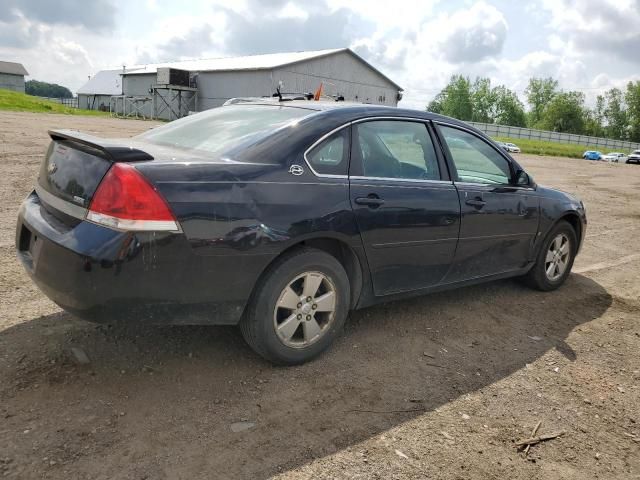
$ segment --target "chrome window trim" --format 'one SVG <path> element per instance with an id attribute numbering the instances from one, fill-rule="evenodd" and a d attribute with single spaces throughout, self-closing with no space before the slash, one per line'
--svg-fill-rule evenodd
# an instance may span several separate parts
<path id="1" fill-rule="evenodd" d="M 512 166 L 514 161 L 511 157 L 508 156 L 504 150 L 486 141 L 486 138 L 484 138 L 480 135 L 478 135 L 478 132 L 464 126 L 438 120 L 432 121 L 437 125 L 442 125 L 466 131 L 468 133 L 473 135 L 482 141 L 486 143 Z M 492 142 L 494 141 L 490 139 Z"/>
<path id="2" fill-rule="evenodd" d="M 507 188 L 521 190 L 528 190 L 535 191 L 535 187 L 528 187 L 520 185 L 506 184 L 489 183 L 469 182 L 459 182 L 455 181 L 457 182 L 452 182 L 456 185 L 464 186 L 483 187 L 490 189 L 501 188 Z"/>
<path id="3" fill-rule="evenodd" d="M 486 142 L 486 139 L 482 138 L 478 136 L 478 131 L 476 131 L 466 126 L 448 122 L 439 120 L 433 120 L 434 123 L 438 125 L 443 125 L 464 130 Z M 500 153 L 502 153 L 497 149 L 493 146 L 491 145 L 494 149 Z"/>
<path id="4" fill-rule="evenodd" d="M 315 171 L 310 162 L 308 158 L 308 153 L 325 140 L 332 135 L 351 125 L 352 122 L 349 122 L 334 129 L 322 136 L 317 140 L 308 148 L 305 151 L 303 155 L 305 162 L 311 171 L 316 177 L 323 178 L 344 179 L 348 178 L 348 175 L 325 174 L 321 174 Z"/>
<path id="5" fill-rule="evenodd" d="M 434 124 L 438 125 L 442 125 L 463 130 L 484 142 L 504 159 L 506 160 L 513 175 L 513 166 L 514 160 L 505 154 L 504 150 L 492 144 L 480 135 L 478 135 L 478 132 L 464 126 L 444 121 L 437 120 L 433 120 Z M 443 137 L 443 141 L 446 145 L 446 141 Z M 510 184 L 499 184 L 502 185 L 512 185 Z M 458 183 L 465 183 L 463 182 L 455 182 Z M 455 167 L 455 161 L 454 164 Z"/>
<path id="6" fill-rule="evenodd" d="M 350 179 L 358 180 L 377 181 L 382 181 L 405 182 L 423 184 L 428 184 L 432 183 L 437 184 L 453 184 L 453 182 L 449 180 L 442 180 L 420 179 L 394 178 L 390 177 L 381 177 L 359 176 L 351 176 Z"/>
<path id="7" fill-rule="evenodd" d="M 431 121 L 430 119 L 421 118 L 417 117 L 395 116 L 377 116 L 373 117 L 368 117 L 355 120 L 350 123 L 361 123 L 369 121 L 392 120 L 411 121 L 416 122 L 420 122 L 425 124 Z"/>
<path id="8" fill-rule="evenodd" d="M 37 196 L 46 203 L 65 214 L 80 220 L 84 220 L 86 216 L 88 209 L 65 200 L 54 195 L 47 191 L 38 184 L 35 189 Z"/>
<path id="9" fill-rule="evenodd" d="M 433 120 L 417 117 L 395 116 L 376 116 L 374 117 L 366 117 L 348 122 L 332 130 L 321 137 L 308 148 L 305 151 L 303 155 L 305 162 L 315 176 L 321 178 L 348 179 L 350 178 L 364 180 L 375 180 L 398 181 L 403 181 L 421 183 L 443 183 L 450 184 L 454 182 L 447 180 L 432 180 L 410 179 L 404 179 L 380 177 L 351 176 L 345 175 L 320 174 L 314 170 L 307 156 L 310 151 L 327 138 L 341 130 L 354 124 L 372 121 L 389 120 L 404 121 L 419 122 L 424 124 L 426 129 L 427 124 Z M 434 144 L 434 149 L 437 147 Z"/>

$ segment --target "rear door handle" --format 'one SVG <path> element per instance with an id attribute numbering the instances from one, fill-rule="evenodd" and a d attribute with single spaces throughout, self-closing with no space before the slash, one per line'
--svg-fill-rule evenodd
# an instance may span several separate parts
<path id="1" fill-rule="evenodd" d="M 358 197 L 354 200 L 356 204 L 361 205 L 369 206 L 371 208 L 376 208 L 384 204 L 384 200 L 379 197 L 375 194 L 371 194 L 366 197 Z"/>
<path id="2" fill-rule="evenodd" d="M 478 208 L 482 208 L 486 203 L 485 201 L 479 198 L 474 198 L 476 199 L 468 199 L 464 202 L 468 205 L 473 206 Z"/>

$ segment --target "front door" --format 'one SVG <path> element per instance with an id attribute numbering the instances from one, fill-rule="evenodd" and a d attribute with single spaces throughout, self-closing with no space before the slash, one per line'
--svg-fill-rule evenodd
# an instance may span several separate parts
<path id="1" fill-rule="evenodd" d="M 433 135 L 426 123 L 406 120 L 372 120 L 353 124 L 350 172 L 350 197 L 371 272 L 374 291 L 377 296 L 425 288 L 439 283 L 445 275 L 454 256 L 459 231 L 460 207 L 456 189 L 448 177 L 442 155 L 434 149 Z"/>
<path id="2" fill-rule="evenodd" d="M 532 187 L 514 185 L 515 170 L 511 161 L 481 137 L 463 129 L 445 125 L 438 125 L 438 130 L 445 143 L 445 150 L 449 158 L 461 205 L 461 223 L 459 243 L 452 267 L 446 278 L 447 283 L 514 271 L 525 266 L 531 260 L 533 243 L 538 230 L 539 216 L 539 199 Z"/>

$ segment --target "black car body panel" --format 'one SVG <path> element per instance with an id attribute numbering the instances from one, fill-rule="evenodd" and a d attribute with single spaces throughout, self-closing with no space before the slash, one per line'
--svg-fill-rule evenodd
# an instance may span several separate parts
<path id="1" fill-rule="evenodd" d="M 491 144 L 518 171 L 521 167 L 485 135 L 461 122 L 425 112 L 372 106 L 345 106 L 303 101 L 309 115 L 250 144 L 230 149 L 223 156 L 153 144 L 141 138 L 105 141 L 68 132 L 51 132 L 53 143 L 43 165 L 38 191 L 31 193 L 20 208 L 15 242 L 19 256 L 34 281 L 52 300 L 83 318 L 99 321 L 146 321 L 154 323 L 237 324 L 259 279 L 280 254 L 298 246 L 315 242 L 329 249 L 342 248 L 348 253 L 354 295 L 352 307 L 362 307 L 391 299 L 525 273 L 535 259 L 541 240 L 554 223 L 565 216 L 576 224 L 582 241 L 586 222 L 583 204 L 567 194 L 535 185 L 494 187 L 457 183 L 448 151 L 434 124 L 441 122 L 469 131 Z M 316 175 L 304 155 L 322 137 L 353 122 L 376 118 L 410 119 L 425 123 L 435 143 L 442 180 L 418 182 L 367 178 L 352 170 L 342 175 Z M 96 183 L 112 162 L 130 162 L 164 197 L 180 225 L 180 232 L 125 232 L 70 217 L 53 204 L 61 198 L 87 208 Z M 80 172 L 75 184 L 83 189 L 82 194 L 55 186 L 48 171 L 49 159 L 61 144 L 80 160 L 93 153 L 96 172 L 90 181 Z M 378 206 L 358 204 L 358 200 L 380 191 L 385 203 Z M 482 198 L 482 209 L 466 202 Z"/>

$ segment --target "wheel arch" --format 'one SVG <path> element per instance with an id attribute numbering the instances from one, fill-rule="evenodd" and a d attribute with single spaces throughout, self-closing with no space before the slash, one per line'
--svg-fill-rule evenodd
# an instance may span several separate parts
<path id="1" fill-rule="evenodd" d="M 572 210 L 566 210 L 557 216 L 555 220 L 549 223 L 539 244 L 538 248 L 542 248 L 544 241 L 552 230 L 554 228 L 561 222 L 564 221 L 568 223 L 574 230 L 578 243 L 576 253 L 580 250 L 583 239 L 583 231 L 584 227 L 579 212 Z M 536 250 L 536 255 L 537 253 L 539 250 Z"/>
<path id="2" fill-rule="evenodd" d="M 556 225 L 561 221 L 565 221 L 570 224 L 573 228 L 576 234 L 576 238 L 578 239 L 578 250 L 582 242 L 583 226 L 580 217 L 578 213 L 574 211 L 567 211 L 552 225 L 552 229 Z"/>
<path id="3" fill-rule="evenodd" d="M 345 241 L 334 236 L 324 235 L 320 235 L 312 237 L 301 239 L 285 248 L 265 266 L 255 283 L 253 291 L 275 262 L 294 251 L 305 247 L 319 250 L 329 254 L 338 260 L 345 269 L 348 277 L 351 291 L 350 305 L 349 309 L 354 309 L 357 305 L 363 290 L 365 273 L 363 267 L 363 262 L 353 248 Z"/>

